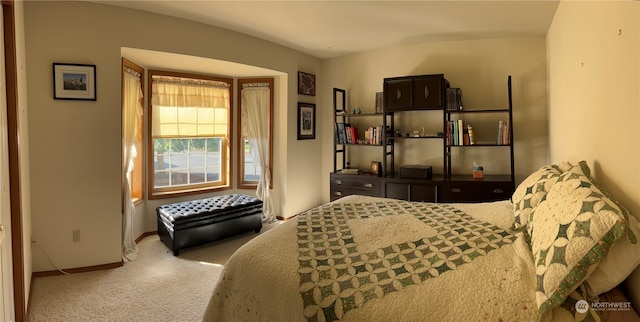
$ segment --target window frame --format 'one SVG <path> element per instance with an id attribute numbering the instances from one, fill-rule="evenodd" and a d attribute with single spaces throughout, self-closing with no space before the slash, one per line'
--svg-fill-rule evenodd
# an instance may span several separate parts
<path id="1" fill-rule="evenodd" d="M 158 199 L 175 197 L 231 189 L 230 178 L 231 177 L 232 165 L 230 161 L 233 136 L 233 103 L 234 83 L 232 78 L 190 73 L 159 70 L 149 70 L 147 74 L 148 99 L 147 102 L 148 118 L 147 137 L 147 171 L 148 193 L 148 199 Z M 221 160 L 222 160 L 221 175 L 221 183 L 215 184 L 207 183 L 176 187 L 168 187 L 158 188 L 154 187 L 155 170 L 154 167 L 154 154 L 152 130 L 153 128 L 153 117 L 152 96 L 153 76 L 163 76 L 187 78 L 223 82 L 229 84 L 229 98 L 228 125 L 226 137 L 222 137 Z M 187 139 L 190 137 L 183 137 Z"/>
<path id="2" fill-rule="evenodd" d="M 140 103 L 143 108 L 143 112 L 138 121 L 138 130 L 137 141 L 136 143 L 139 147 L 137 156 L 134 160 L 134 168 L 131 174 L 131 195 L 134 205 L 138 205 L 144 202 L 144 174 L 145 170 L 143 166 L 144 152 L 145 147 L 143 138 L 144 134 L 144 122 L 145 118 L 144 107 L 144 96 L 143 96 Z M 122 59 L 121 92 L 122 108 L 124 108 L 124 80 L 126 69 L 128 68 L 140 73 L 140 80 L 141 86 L 140 90 L 143 91 L 145 83 L 145 72 L 144 68 L 123 57 Z M 122 189 L 123 193 L 122 200 L 124 210 L 124 185 L 126 181 L 126 175 L 123 168 L 122 173 Z"/>
<path id="3" fill-rule="evenodd" d="M 248 181 L 244 180 L 244 138 L 242 135 L 242 98 L 242 85 L 248 83 L 268 83 L 270 91 L 269 133 L 269 163 L 268 165 L 271 176 L 269 184 L 269 188 L 272 189 L 273 184 L 273 136 L 274 102 L 274 78 L 245 78 L 241 79 L 237 79 L 237 140 L 236 144 L 237 158 L 237 185 L 239 189 L 256 189 L 259 181 Z"/>

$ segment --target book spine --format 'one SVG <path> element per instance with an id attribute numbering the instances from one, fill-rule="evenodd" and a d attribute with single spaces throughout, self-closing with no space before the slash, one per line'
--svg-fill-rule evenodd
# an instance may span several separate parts
<path id="1" fill-rule="evenodd" d="M 464 131 L 463 122 L 462 120 L 458 120 L 458 145 L 463 145 L 464 141 Z"/>

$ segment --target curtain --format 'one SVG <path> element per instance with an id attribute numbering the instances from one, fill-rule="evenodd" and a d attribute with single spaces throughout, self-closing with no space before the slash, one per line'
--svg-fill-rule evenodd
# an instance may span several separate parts
<path id="1" fill-rule="evenodd" d="M 230 94 L 229 85 L 223 82 L 162 76 L 153 76 L 152 89 L 152 138 L 202 137 L 227 136 L 228 130 L 228 115 L 230 108 Z"/>
<path id="2" fill-rule="evenodd" d="M 133 235 L 132 226 L 132 219 L 135 211 L 135 207 L 131 196 L 131 173 L 133 169 L 134 160 L 138 152 L 135 147 L 135 141 L 138 129 L 138 122 L 143 112 L 141 103 L 143 95 L 141 88 L 140 74 L 134 71 L 127 70 L 124 74 L 123 111 L 123 167 L 126 179 L 124 183 L 124 209 L 123 232 L 123 259 L 128 261 L 135 259 L 137 255 L 137 246 Z"/>
<path id="3" fill-rule="evenodd" d="M 250 87 L 248 86 L 242 89 L 241 101 L 243 136 L 248 139 L 255 165 L 261 169 L 260 178 L 257 187 L 256 194 L 259 199 L 263 201 L 263 221 L 268 222 L 272 222 L 276 221 L 270 196 L 270 191 L 269 186 L 271 179 L 271 174 L 269 168 L 269 156 L 270 126 L 269 122 L 270 118 L 270 91 L 268 87 Z"/>

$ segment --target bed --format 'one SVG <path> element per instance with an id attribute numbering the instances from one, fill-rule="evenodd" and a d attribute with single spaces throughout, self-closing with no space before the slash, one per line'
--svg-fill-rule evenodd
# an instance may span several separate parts
<path id="1" fill-rule="evenodd" d="M 585 162 L 574 165 L 566 164 L 546 166 L 533 173 L 518 186 L 511 200 L 476 204 L 448 204 L 424 203 L 360 196 L 349 196 L 311 209 L 257 237 L 239 249 L 226 264 L 204 314 L 203 321 L 475 321 L 601 321 L 613 305 L 596 305 L 599 295 L 615 288 L 640 262 L 640 249 L 634 236 L 640 231 L 638 222 L 608 194 L 596 185 Z M 618 301 L 615 310 L 637 319 L 628 301 Z"/>

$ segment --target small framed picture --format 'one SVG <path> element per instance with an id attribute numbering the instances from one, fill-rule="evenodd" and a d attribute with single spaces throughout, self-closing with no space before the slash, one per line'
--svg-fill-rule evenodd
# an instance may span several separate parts
<path id="1" fill-rule="evenodd" d="M 315 96 L 316 92 L 316 85 L 315 76 L 316 75 L 298 71 L 298 94 L 308 95 Z"/>
<path id="2" fill-rule="evenodd" d="M 53 63 L 53 69 L 54 99 L 75 100 L 96 100 L 96 65 Z"/>
<path id="3" fill-rule="evenodd" d="M 373 174 L 380 176 L 382 175 L 382 166 L 381 162 L 376 161 L 372 161 L 370 167 L 370 173 Z"/>
<path id="4" fill-rule="evenodd" d="M 315 131 L 316 105 L 309 103 L 304 103 L 298 102 L 298 112 L 297 117 L 298 121 L 297 130 L 297 140 L 310 139 L 315 139 Z"/>

